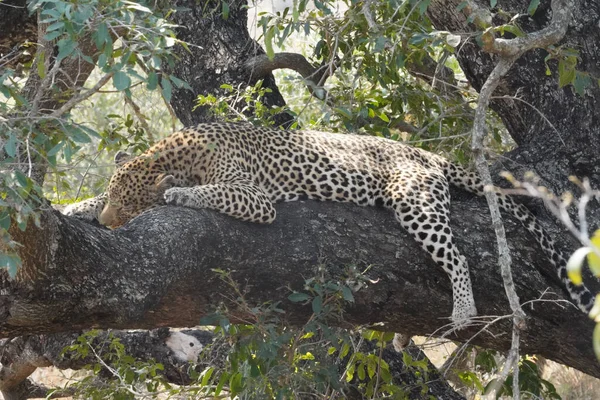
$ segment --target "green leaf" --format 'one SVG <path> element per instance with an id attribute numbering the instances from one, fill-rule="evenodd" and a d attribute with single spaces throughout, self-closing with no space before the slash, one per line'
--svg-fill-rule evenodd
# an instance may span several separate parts
<path id="1" fill-rule="evenodd" d="M 63 28 L 65 25 L 63 21 L 59 21 L 50 25 L 46 28 L 46 32 L 49 32 L 57 30 Z"/>
<path id="2" fill-rule="evenodd" d="M 61 150 L 65 143 L 63 140 L 56 145 L 49 151 L 48 150 L 47 156 L 50 157 L 54 156 Z"/>
<path id="3" fill-rule="evenodd" d="M 158 85 L 158 75 L 156 72 L 152 71 L 148 74 L 147 82 L 146 86 L 148 90 L 155 90 Z"/>
<path id="4" fill-rule="evenodd" d="M 229 5 L 226 1 L 222 1 L 222 18 L 225 20 L 227 20 L 229 16 L 230 10 Z"/>
<path id="5" fill-rule="evenodd" d="M 561 88 L 570 84 L 574 81 L 576 74 L 575 70 L 569 63 L 564 60 L 559 60 L 559 87 Z"/>
<path id="6" fill-rule="evenodd" d="M 97 63 L 98 67 L 103 68 L 106 66 L 108 59 L 108 58 L 105 53 L 101 53 L 98 58 Z"/>
<path id="7" fill-rule="evenodd" d="M 599 361 L 600 359 L 600 323 L 597 323 L 594 329 L 593 334 L 593 348 L 596 356 Z"/>
<path id="8" fill-rule="evenodd" d="M 59 42 L 59 52 L 57 56 L 57 62 L 60 61 L 65 58 L 72 54 L 75 49 L 78 45 L 78 43 L 77 42 L 70 39 L 64 39 L 60 41 Z"/>
<path id="9" fill-rule="evenodd" d="M 10 215 L 6 209 L 1 212 L 0 213 L 0 228 L 4 229 L 7 232 L 10 226 L 10 222 L 11 220 Z"/>
<path id="10" fill-rule="evenodd" d="M 49 41 L 49 42 L 54 40 L 62 35 L 64 33 L 61 31 L 54 31 L 44 35 L 44 40 Z"/>
<path id="11" fill-rule="evenodd" d="M 590 251 L 587 255 L 588 266 L 592 272 L 596 277 L 600 276 L 600 256 L 597 255 L 595 251 L 600 251 L 600 229 L 596 230 L 594 234 L 590 240 L 592 247 L 590 247 Z"/>
<path id="12" fill-rule="evenodd" d="M 81 143 L 89 143 L 92 141 L 91 140 L 87 133 L 81 129 L 77 127 L 73 127 L 69 129 L 68 130 L 71 138 L 74 142 Z"/>
<path id="13" fill-rule="evenodd" d="M 31 180 L 22 172 L 18 170 L 14 170 L 14 174 L 20 186 L 24 188 L 29 188 L 31 185 Z"/>
<path id="14" fill-rule="evenodd" d="M 186 82 L 172 75 L 168 77 L 175 85 L 178 88 L 182 88 L 186 86 Z"/>
<path id="15" fill-rule="evenodd" d="M 308 294 L 299 292 L 294 292 L 288 296 L 288 300 L 295 303 L 302 302 L 307 300 L 311 298 L 310 297 Z"/>
<path id="16" fill-rule="evenodd" d="M 353 380 L 356 367 L 356 365 L 353 361 L 349 367 L 348 367 L 346 371 L 347 371 L 346 380 L 347 382 L 351 382 Z"/>
<path id="17" fill-rule="evenodd" d="M 507 24 L 502 26 L 502 29 L 507 32 L 511 33 L 517 37 L 521 37 L 525 35 L 524 34 L 523 32 L 518 26 L 510 24 Z"/>
<path id="18" fill-rule="evenodd" d="M 490 0 L 490 8 L 492 8 L 496 7 L 497 1 L 498 0 Z"/>
<path id="19" fill-rule="evenodd" d="M 419 4 L 419 11 L 420 15 L 424 15 L 427 10 L 427 9 L 430 4 L 430 0 L 421 0 L 421 1 Z"/>
<path id="20" fill-rule="evenodd" d="M 358 365 L 357 370 L 358 379 L 361 381 L 364 381 L 366 377 L 365 370 L 365 365 L 366 364 L 362 363 Z"/>
<path id="21" fill-rule="evenodd" d="M 9 157 L 14 158 L 16 155 L 16 146 L 17 142 L 16 137 L 15 135 L 11 133 L 8 139 L 5 144 L 4 148 L 6 152 Z"/>
<path id="22" fill-rule="evenodd" d="M 577 94 L 581 96 L 583 96 L 585 92 L 585 88 L 589 86 L 591 86 L 592 82 L 590 78 L 587 74 L 576 71 L 576 76 L 573 85 Z"/>
<path id="23" fill-rule="evenodd" d="M 273 44 L 273 40 L 275 32 L 275 27 L 271 25 L 265 33 L 264 37 L 265 47 L 266 53 L 269 59 L 269 60 L 273 60 L 275 53 L 274 54 Z"/>
<path id="24" fill-rule="evenodd" d="M 162 94 L 164 98 L 167 103 L 170 102 L 172 94 L 172 86 L 168 79 L 167 79 L 162 78 L 161 81 L 162 90 Z"/>
<path id="25" fill-rule="evenodd" d="M 209 367 L 202 372 L 200 376 L 202 377 L 201 384 L 201 386 L 206 386 L 209 382 L 212 375 L 214 371 L 214 367 Z"/>
<path id="26" fill-rule="evenodd" d="M 105 22 L 99 24 L 94 33 L 94 38 L 96 46 L 98 50 L 101 50 L 104 44 L 108 41 L 109 35 L 108 28 Z"/>
<path id="27" fill-rule="evenodd" d="M 337 107 L 339 108 L 334 108 L 334 110 L 341 114 L 347 119 L 352 119 L 353 117 L 352 112 L 346 108 L 342 107 Z"/>
<path id="28" fill-rule="evenodd" d="M 242 374 L 238 372 L 237 371 L 230 379 L 229 385 L 230 387 L 231 394 L 234 395 L 241 392 L 243 390 L 242 379 Z"/>
<path id="29" fill-rule="evenodd" d="M 376 41 L 375 46 L 373 51 L 376 53 L 379 53 L 383 51 L 387 42 L 387 38 L 385 36 L 381 36 L 376 39 Z"/>
<path id="30" fill-rule="evenodd" d="M 533 16 L 537 9 L 540 3 L 540 0 L 531 0 L 529 5 L 527 11 L 529 15 Z"/>
<path id="31" fill-rule="evenodd" d="M 20 267 L 21 261 L 19 257 L 15 254 L 8 254 L 0 253 L 0 267 L 6 268 L 10 277 L 13 278 L 15 277 L 19 267 Z"/>
<path id="32" fill-rule="evenodd" d="M 349 302 L 354 302 L 354 298 L 352 292 L 349 287 L 345 286 L 342 289 L 342 295 L 344 299 L 345 300 Z"/>
<path id="33" fill-rule="evenodd" d="M 113 76 L 113 84 L 117 90 L 121 91 L 127 88 L 131 85 L 131 80 L 129 76 L 123 71 L 117 71 Z"/>
<path id="34" fill-rule="evenodd" d="M 221 392 L 223 388 L 229 377 L 230 376 L 226 373 L 222 373 L 220 377 L 219 381 L 216 387 L 214 392 L 214 396 L 218 396 Z"/>
<path id="35" fill-rule="evenodd" d="M 322 302 L 322 298 L 320 297 L 315 297 L 312 302 L 312 309 L 314 314 L 320 314 L 322 310 L 323 303 Z"/>

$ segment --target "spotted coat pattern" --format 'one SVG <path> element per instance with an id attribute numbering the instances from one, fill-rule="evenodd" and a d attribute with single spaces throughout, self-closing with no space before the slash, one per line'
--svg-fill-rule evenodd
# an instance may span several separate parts
<path id="1" fill-rule="evenodd" d="M 247 125 L 212 123 L 182 130 L 159 142 L 143 154 L 122 165 L 112 177 L 107 190 L 108 202 L 100 216 L 100 223 L 116 228 L 148 209 L 160 204 L 169 204 L 197 208 L 209 208 L 246 221 L 269 224 L 277 217 L 273 203 L 305 198 L 355 203 L 362 206 L 381 205 L 393 211 L 397 220 L 449 275 L 453 289 L 453 322 L 460 325 L 476 314 L 476 310 L 467 263 L 457 248 L 449 222 L 450 184 L 481 196 L 485 193 L 478 175 L 435 154 L 394 141 L 378 137 L 308 131 L 284 131 Z M 556 268 L 574 299 L 582 309 L 590 309 L 593 296 L 583 287 L 576 287 L 566 278 L 566 262 L 552 240 L 528 209 L 499 193 L 498 198 L 500 207 L 518 219 L 535 237 Z"/>
<path id="2" fill-rule="evenodd" d="M 75 203 L 67 205 L 62 212 L 66 215 L 89 221 L 98 220 L 99 216 L 104 208 L 106 204 L 107 197 L 106 193 L 101 194 L 101 195 Z"/>

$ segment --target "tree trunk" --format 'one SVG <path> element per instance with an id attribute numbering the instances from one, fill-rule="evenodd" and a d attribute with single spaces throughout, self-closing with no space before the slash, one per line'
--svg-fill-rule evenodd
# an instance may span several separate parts
<path id="1" fill-rule="evenodd" d="M 193 90 L 183 89 L 175 89 L 172 104 L 176 115 L 185 126 L 191 126 L 203 122 L 214 120 L 206 106 L 199 107 L 192 111 L 198 95 L 213 95 L 218 96 L 226 92 L 219 88 L 224 83 L 242 90 L 256 81 L 245 64 L 250 58 L 264 53 L 261 47 L 250 37 L 247 27 L 247 1 L 243 0 L 228 1 L 229 9 L 227 18 L 223 14 L 221 0 L 206 1 L 200 6 L 194 1 L 177 0 L 177 7 L 186 7 L 190 10 L 176 12 L 173 16 L 174 22 L 178 25 L 177 38 L 194 45 L 189 47 L 189 51 L 180 46 L 178 53 L 180 60 L 173 69 L 175 75 L 189 83 Z M 272 91 L 266 94 L 262 100 L 266 106 L 284 106 L 285 102 L 276 85 L 272 74 L 266 74 L 263 81 L 263 87 L 268 88 Z M 274 125 L 287 126 L 292 120 L 292 116 L 284 113 L 274 116 Z"/>
<path id="2" fill-rule="evenodd" d="M 547 61 L 552 74 L 546 76 L 546 64 L 544 60 L 549 53 L 542 49 L 528 52 L 520 58 L 495 92 L 495 97 L 508 96 L 514 99 L 496 99 L 491 102 L 491 107 L 501 118 L 518 147 L 510 153 L 503 155 L 503 165 L 498 167 L 521 173 L 528 170 L 534 170 L 552 190 L 559 193 L 572 188 L 567 179 L 569 175 L 590 177 L 593 186 L 600 187 L 600 165 L 597 158 L 600 153 L 600 90 L 597 80 L 600 76 L 600 31 L 597 24 L 600 17 L 600 3 L 594 0 L 575 1 L 572 21 L 565 37 L 559 46 L 578 50 L 580 60 L 576 68 L 590 75 L 592 84 L 585 89 L 585 94 L 579 96 L 571 85 L 559 88 L 558 69 L 556 60 Z M 479 90 L 495 64 L 495 56 L 485 53 L 473 38 L 460 44 L 456 55 L 469 82 Z M 462 0 L 432 0 L 428 10 L 428 15 L 437 29 L 455 32 L 473 32 L 477 30 L 457 8 Z M 526 16 L 530 0 L 505 0 L 499 6 L 510 14 L 522 13 L 517 24 L 526 32 L 537 31 L 544 27 L 551 19 L 550 1 L 542 1 L 532 18 Z M 597 205 L 592 205 L 590 219 L 596 227 L 600 219 Z M 483 10 L 489 10 L 489 0 L 471 0 Z M 498 16 L 494 16 L 494 24 L 507 23 Z"/>

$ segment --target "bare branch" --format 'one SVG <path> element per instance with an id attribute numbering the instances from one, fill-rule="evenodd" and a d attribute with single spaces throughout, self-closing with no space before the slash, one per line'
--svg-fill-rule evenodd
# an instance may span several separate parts
<path id="1" fill-rule="evenodd" d="M 70 99 L 61 107 L 50 115 L 50 117 L 56 118 L 60 117 L 67 112 L 76 105 L 81 102 L 85 100 L 97 92 L 111 79 L 115 72 L 109 72 L 102 77 L 92 88 L 78 93 L 78 94 Z"/>
<path id="2" fill-rule="evenodd" d="M 501 57 L 481 89 L 474 120 L 473 129 L 472 148 L 475 154 L 476 165 L 484 185 L 489 188 L 493 184 L 485 156 L 483 143 L 486 133 L 485 115 L 493 92 L 519 56 L 530 49 L 547 46 L 561 40 L 567 29 L 571 13 L 571 0 L 552 0 L 553 19 L 550 24 L 545 28 L 537 32 L 530 33 L 523 37 L 509 40 L 503 39 L 495 39 L 491 30 L 483 35 L 484 50 L 501 55 Z M 503 382 L 513 368 L 513 395 L 515 399 L 519 399 L 518 368 L 520 333 L 525 327 L 525 314 L 521 308 L 519 298 L 516 292 L 511 270 L 511 259 L 503 223 L 499 210 L 496 194 L 491 190 L 486 190 L 486 196 L 497 241 L 499 256 L 499 264 L 506 292 L 513 315 L 513 325 L 511 346 L 505 363 L 497 382 Z"/>
<path id="3" fill-rule="evenodd" d="M 571 17 L 573 5 L 573 0 L 552 0 L 551 5 L 553 14 L 552 19 L 548 26 L 536 32 L 529 33 L 524 36 L 510 39 L 495 38 L 491 30 L 482 35 L 483 49 L 488 52 L 498 54 L 504 57 L 512 58 L 517 57 L 530 50 L 536 48 L 544 48 L 561 40 L 566 33 Z"/>

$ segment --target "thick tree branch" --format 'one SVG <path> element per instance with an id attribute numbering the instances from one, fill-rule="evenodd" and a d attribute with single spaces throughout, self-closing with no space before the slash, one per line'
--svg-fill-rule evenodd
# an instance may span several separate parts
<path id="1" fill-rule="evenodd" d="M 552 19 L 548 26 L 538 31 L 529 33 L 521 37 L 510 39 L 495 38 L 492 32 L 488 32 L 482 36 L 483 48 L 485 51 L 498 54 L 504 57 L 511 58 L 517 57 L 532 49 L 539 48 L 543 48 L 556 43 L 562 39 L 567 31 L 571 17 L 573 5 L 573 0 L 552 0 L 551 5 L 552 13 Z"/>
<path id="2" fill-rule="evenodd" d="M 347 306 L 344 316 L 344 325 L 384 323 L 381 329 L 413 334 L 443 333 L 439 328 L 446 323 L 451 312 L 451 286 L 447 277 L 399 226 L 388 211 L 345 204 L 308 202 L 283 204 L 278 207 L 279 218 L 270 227 L 241 222 L 207 210 L 162 207 L 141 216 L 115 232 L 97 228 L 51 211 L 42 214 L 40 227 L 30 226 L 25 233 L 13 230 L 14 239 L 23 244 L 20 255 L 24 262 L 15 281 L 4 280 L 0 308 L 0 335 L 7 337 L 25 334 L 45 333 L 101 326 L 105 328 L 154 328 L 162 326 L 195 326 L 201 317 L 229 298 L 231 288 L 211 270 L 216 268 L 231 271 L 231 276 L 247 289 L 249 303 L 286 299 L 289 287 L 301 291 L 305 279 L 315 275 L 319 264 L 325 264 L 332 279 L 344 281 L 346 266 L 355 265 L 361 270 L 371 265 L 368 276 L 377 282 L 355 293 L 356 302 Z M 596 376 L 600 373 L 590 342 L 593 324 L 571 304 L 540 302 L 524 309 L 531 317 L 521 339 L 524 351 L 540 354 Z M 505 299 L 500 276 L 496 268 L 494 240 L 486 210 L 481 201 L 454 200 L 452 208 L 452 221 L 459 247 L 468 257 L 472 270 L 475 296 L 480 315 L 507 315 L 511 313 Z M 547 289 L 558 294 L 552 298 L 565 299 L 561 288 L 538 246 L 528 238 L 527 234 L 510 223 L 509 229 L 515 265 L 522 265 L 515 272 L 515 282 L 522 301 L 536 300 Z M 472 339 L 473 343 L 497 349 L 509 348 L 510 318 L 500 318 L 498 322 Z M 288 324 L 303 324 L 310 314 L 310 308 L 284 303 Z M 458 340 L 468 340 L 481 327 L 473 327 L 459 333 Z M 233 320 L 245 317 L 229 303 Z"/>
<path id="3" fill-rule="evenodd" d="M 299 73 L 305 81 L 309 92 L 318 99 L 326 102 L 331 106 L 335 105 L 329 97 L 326 90 L 323 86 L 328 77 L 335 72 L 327 64 L 319 67 L 313 66 L 303 55 L 296 53 L 282 52 L 274 55 L 272 60 L 265 54 L 257 55 L 247 60 L 245 64 L 246 68 L 250 71 L 251 81 L 262 79 L 270 76 L 274 70 L 281 69 L 290 69 Z"/>

